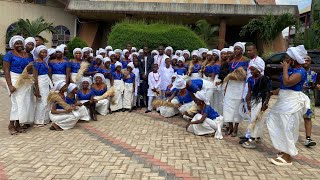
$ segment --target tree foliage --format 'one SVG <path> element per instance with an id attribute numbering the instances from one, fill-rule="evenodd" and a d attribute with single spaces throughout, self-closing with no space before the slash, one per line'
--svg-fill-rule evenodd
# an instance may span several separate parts
<path id="1" fill-rule="evenodd" d="M 147 23 L 143 21 L 133 21 L 125 20 L 118 23 L 113 26 L 111 31 L 108 37 L 108 45 L 110 45 L 114 48 L 124 48 L 127 43 L 131 43 L 136 47 L 141 48 L 145 45 L 152 49 L 156 48 L 160 45 L 171 46 L 175 49 L 187 49 L 191 50 L 206 46 L 205 42 L 195 33 L 189 28 L 181 25 L 178 25 L 161 22 L 151 23 Z"/>
<path id="2" fill-rule="evenodd" d="M 217 26 L 213 26 L 209 24 L 206 20 L 200 20 L 196 22 L 196 26 L 195 30 L 199 36 L 203 39 L 206 44 L 214 44 L 218 43 L 218 37 L 219 27 Z"/>
<path id="3" fill-rule="evenodd" d="M 69 49 L 68 58 L 70 59 L 74 58 L 73 55 L 73 53 L 72 53 L 75 48 L 83 48 L 88 46 L 87 43 L 78 37 L 76 37 L 72 39 L 67 45 L 68 51 Z"/>

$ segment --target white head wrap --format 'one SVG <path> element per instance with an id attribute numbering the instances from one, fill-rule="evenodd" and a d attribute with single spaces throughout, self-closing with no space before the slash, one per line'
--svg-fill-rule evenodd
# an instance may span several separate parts
<path id="1" fill-rule="evenodd" d="M 26 47 L 27 44 L 31 42 L 32 43 L 33 43 L 35 47 L 36 45 L 36 43 L 35 38 L 31 37 L 29 37 L 25 39 L 24 46 Z"/>
<path id="2" fill-rule="evenodd" d="M 111 62 L 111 59 L 109 57 L 106 57 L 102 60 L 103 62 L 104 65 L 106 62 Z"/>
<path id="3" fill-rule="evenodd" d="M 195 56 L 199 57 L 199 53 L 198 50 L 193 50 L 195 51 L 192 51 L 191 55 L 194 56 Z"/>
<path id="4" fill-rule="evenodd" d="M 265 69 L 265 64 L 263 60 L 257 60 L 253 61 L 253 62 L 251 66 L 255 67 L 259 72 L 263 72 Z"/>
<path id="5" fill-rule="evenodd" d="M 24 38 L 22 36 L 16 35 L 12 37 L 11 38 L 9 42 L 10 49 L 11 48 L 13 48 L 15 43 L 18 41 L 22 41 L 23 45 L 24 43 Z"/>
<path id="6" fill-rule="evenodd" d="M 92 49 L 88 47 L 84 47 L 83 49 L 82 47 L 82 53 L 84 53 L 88 51 L 92 51 L 89 49 Z"/>
<path id="7" fill-rule="evenodd" d="M 130 51 L 126 49 L 125 49 L 121 52 L 124 54 L 128 53 Z"/>
<path id="8" fill-rule="evenodd" d="M 190 51 L 186 50 L 183 50 L 182 53 L 182 55 L 187 54 L 188 54 L 189 58 L 190 56 Z"/>
<path id="9" fill-rule="evenodd" d="M 38 59 L 39 57 L 39 53 L 43 50 L 47 50 L 48 51 L 47 47 L 43 45 L 39 45 L 41 46 L 36 47 L 34 53 L 35 59 Z"/>
<path id="10" fill-rule="evenodd" d="M 212 53 L 217 55 L 219 58 L 220 60 L 220 51 L 218 49 L 214 49 L 213 48 Z"/>
<path id="11" fill-rule="evenodd" d="M 185 62 L 185 58 L 182 56 L 179 57 L 177 62 L 182 61 L 184 64 Z"/>
<path id="12" fill-rule="evenodd" d="M 107 50 L 111 50 L 112 52 L 113 48 L 111 46 L 107 46 L 105 49 L 107 52 Z"/>
<path id="13" fill-rule="evenodd" d="M 182 55 L 182 51 L 180 50 L 176 50 L 175 53 L 175 55 L 179 54 Z"/>
<path id="14" fill-rule="evenodd" d="M 87 77 L 83 77 L 81 80 L 81 89 L 82 87 L 82 83 L 84 82 L 88 82 L 89 84 L 88 89 L 90 89 L 92 84 L 92 82 L 91 78 Z"/>
<path id="15" fill-rule="evenodd" d="M 56 52 L 58 52 L 58 51 L 62 53 L 63 55 L 64 53 L 64 47 L 60 45 L 61 46 L 57 46 L 56 48 Z"/>
<path id="16" fill-rule="evenodd" d="M 212 55 L 214 53 L 212 51 L 208 51 L 207 54 L 208 55 Z"/>
<path id="17" fill-rule="evenodd" d="M 76 48 L 73 50 L 73 54 L 75 57 L 76 52 L 80 52 L 82 56 L 83 54 L 83 53 L 81 49 L 82 48 Z"/>
<path id="18" fill-rule="evenodd" d="M 122 67 L 122 63 L 118 61 L 115 63 L 115 67 L 119 66 Z"/>
<path id="19" fill-rule="evenodd" d="M 150 53 L 153 54 L 159 55 L 158 54 L 160 53 L 156 50 L 154 50 Z"/>
<path id="20" fill-rule="evenodd" d="M 115 55 L 115 52 L 113 51 L 109 51 L 108 55 L 110 58 L 111 55 Z"/>
<path id="21" fill-rule="evenodd" d="M 130 55 L 134 56 L 132 55 L 136 55 L 138 58 L 139 54 L 138 52 L 134 52 Z"/>
<path id="22" fill-rule="evenodd" d="M 135 68 L 133 62 L 130 62 L 130 64 L 129 62 L 127 66 L 131 67 L 133 70 Z"/>
<path id="23" fill-rule="evenodd" d="M 170 50 L 172 54 L 173 52 L 173 48 L 170 46 L 169 46 L 165 48 L 165 52 L 168 50 Z"/>
<path id="24" fill-rule="evenodd" d="M 67 93 L 71 93 L 76 87 L 77 89 L 77 85 L 74 83 L 70 83 L 67 90 Z"/>
<path id="25" fill-rule="evenodd" d="M 121 55 L 122 50 L 120 49 L 115 49 L 114 52 L 116 53 L 120 53 Z"/>
<path id="26" fill-rule="evenodd" d="M 206 91 L 204 90 L 200 90 L 202 91 L 198 91 L 195 93 L 195 97 L 200 100 L 205 101 L 203 102 L 207 105 L 211 105 L 210 104 L 209 100 L 206 95 Z"/>
<path id="27" fill-rule="evenodd" d="M 300 45 L 296 47 L 292 47 L 288 48 L 287 52 L 286 52 L 292 59 L 296 60 L 299 64 L 303 64 L 305 63 L 305 59 L 307 55 L 307 51 L 305 49 L 304 45 Z"/>
<path id="28" fill-rule="evenodd" d="M 59 46 L 63 47 L 63 49 L 67 47 L 67 45 L 63 44 L 59 45 Z"/>
<path id="29" fill-rule="evenodd" d="M 233 54 L 234 50 L 234 47 L 233 46 L 229 46 L 227 53 L 228 52 L 232 52 Z"/>
<path id="30" fill-rule="evenodd" d="M 101 48 L 99 48 L 98 52 L 99 56 L 101 53 L 105 53 L 106 55 L 107 51 L 105 49 Z"/>
<path id="31" fill-rule="evenodd" d="M 186 82 L 183 78 L 178 76 L 174 82 L 173 85 L 173 87 L 180 90 L 185 88 L 186 86 Z"/>
<path id="32" fill-rule="evenodd" d="M 65 80 L 58 80 L 60 81 L 56 82 L 53 88 L 53 91 L 58 92 L 62 89 L 62 86 L 63 88 L 66 84 Z"/>
<path id="33" fill-rule="evenodd" d="M 241 48 L 242 50 L 242 54 L 246 53 L 245 52 L 245 48 L 244 44 L 240 42 L 236 42 L 233 47 L 236 47 L 237 46 Z"/>
<path id="34" fill-rule="evenodd" d="M 203 53 L 207 53 L 209 50 L 205 48 L 200 48 L 199 51 L 199 56 L 203 57 L 202 56 Z"/>
<path id="35" fill-rule="evenodd" d="M 173 60 L 174 59 L 178 59 L 180 57 L 176 55 L 173 55 L 171 59 Z"/>
<path id="36" fill-rule="evenodd" d="M 103 56 L 102 55 L 98 55 L 94 58 L 98 59 L 103 60 Z"/>
<path id="37" fill-rule="evenodd" d="M 137 49 L 136 47 L 132 47 L 131 50 L 131 51 L 135 51 L 136 53 Z"/>
<path id="38" fill-rule="evenodd" d="M 220 53 L 225 52 L 225 53 L 228 52 L 228 48 L 223 48 Z"/>
<path id="39" fill-rule="evenodd" d="M 100 73 L 96 73 L 93 78 L 93 83 L 96 83 L 96 79 L 97 77 L 101 77 L 102 79 L 103 84 L 104 83 L 106 79 L 105 79 L 104 75 Z"/>
<path id="40" fill-rule="evenodd" d="M 144 52 L 143 49 L 140 49 L 138 52 L 139 54 Z"/>
<path id="41" fill-rule="evenodd" d="M 48 51 L 48 56 L 50 56 L 56 52 L 57 51 L 53 48 L 49 48 Z"/>
<path id="42" fill-rule="evenodd" d="M 173 78 L 177 78 L 177 74 L 175 73 L 170 77 Z"/>

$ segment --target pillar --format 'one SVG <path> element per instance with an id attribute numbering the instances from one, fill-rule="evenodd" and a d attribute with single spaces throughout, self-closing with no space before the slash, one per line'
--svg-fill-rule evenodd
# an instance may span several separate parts
<path id="1" fill-rule="evenodd" d="M 89 22 L 87 23 L 81 23 L 79 29 L 79 37 L 87 43 L 89 47 L 93 46 L 96 35 L 97 35 L 99 24 L 95 22 Z"/>
<path id="2" fill-rule="evenodd" d="M 220 20 L 219 31 L 219 38 L 218 49 L 220 49 L 220 50 L 224 48 L 225 43 L 226 29 L 226 20 L 225 18 L 221 18 Z"/>

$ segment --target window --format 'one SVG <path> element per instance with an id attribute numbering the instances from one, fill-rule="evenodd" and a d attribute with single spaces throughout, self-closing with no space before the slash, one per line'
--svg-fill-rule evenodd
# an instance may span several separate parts
<path id="1" fill-rule="evenodd" d="M 53 47 L 55 47 L 62 44 L 67 44 L 70 40 L 70 31 L 64 26 L 57 26 L 56 28 L 55 26 L 55 31 L 53 35 L 52 44 Z"/>
<path id="2" fill-rule="evenodd" d="M 16 25 L 16 23 L 13 23 L 9 26 L 8 27 L 6 33 L 6 48 L 7 50 L 10 49 L 9 45 L 9 41 L 12 36 L 16 34 L 13 34 L 13 30 L 15 29 Z"/>

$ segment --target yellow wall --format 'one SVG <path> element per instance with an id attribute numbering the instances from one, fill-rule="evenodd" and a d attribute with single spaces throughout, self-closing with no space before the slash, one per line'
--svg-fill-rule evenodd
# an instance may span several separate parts
<path id="1" fill-rule="evenodd" d="M 254 1 L 252 0 L 128 0 L 131 2 L 153 2 L 170 3 L 194 3 L 215 4 L 254 4 Z M 89 0 L 92 1 L 126 1 L 124 0 Z"/>
<path id="2" fill-rule="evenodd" d="M 47 22 L 52 22 L 55 26 L 62 25 L 66 27 L 70 30 L 71 37 L 75 37 L 74 31 L 75 33 L 75 16 L 72 15 L 64 11 L 64 8 L 56 7 L 53 2 L 48 2 L 48 6 L 33 4 L 9 1 L 1 0 L 0 3 L 0 53 L 5 53 L 5 38 L 7 29 L 11 24 L 15 22 L 20 18 L 33 20 L 42 16 Z M 50 42 L 46 44 L 47 47 L 51 47 L 52 34 L 48 33 L 40 34 Z"/>

